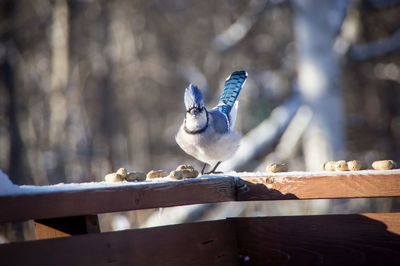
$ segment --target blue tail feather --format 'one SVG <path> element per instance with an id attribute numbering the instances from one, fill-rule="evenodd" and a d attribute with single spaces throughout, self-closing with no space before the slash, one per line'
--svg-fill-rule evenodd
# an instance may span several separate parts
<path id="1" fill-rule="evenodd" d="M 223 92 L 219 100 L 218 106 L 218 110 L 228 115 L 230 112 L 238 96 L 245 81 L 247 77 L 247 72 L 245 71 L 235 71 L 228 77 L 225 83 Z"/>

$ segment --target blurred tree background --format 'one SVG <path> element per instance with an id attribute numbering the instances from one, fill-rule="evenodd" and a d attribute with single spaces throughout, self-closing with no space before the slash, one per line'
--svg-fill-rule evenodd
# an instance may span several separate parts
<path id="1" fill-rule="evenodd" d="M 175 142 L 174 137 L 184 116 L 183 91 L 190 82 L 197 84 L 203 91 L 208 106 L 215 105 L 227 76 L 234 70 L 248 70 L 249 78 L 241 93 L 237 128 L 246 137 L 264 121 L 277 120 L 269 128 L 278 130 L 273 137 L 268 137 L 264 146 L 246 159 L 238 158 L 246 163 L 230 165 L 232 169 L 251 171 L 265 169 L 266 161 L 277 158 L 289 161 L 290 170 L 314 170 L 320 163 L 315 157 L 326 159 L 358 159 L 369 163 L 378 159 L 400 160 L 400 5 L 395 1 L 357 1 L 269 0 L 186 1 L 178 0 L 164 1 L 120 0 L 116 1 L 68 0 L 2 0 L 0 7 L 0 167 L 14 183 L 42 185 L 69 182 L 102 181 L 105 174 L 124 167 L 130 170 L 147 172 L 152 169 L 173 170 L 180 163 L 190 163 L 199 168 L 201 164 L 181 151 Z M 307 133 L 315 117 L 328 126 L 325 131 L 332 135 L 326 156 L 319 156 L 314 147 L 304 148 L 310 143 L 320 143 L 313 132 Z M 308 98 L 307 86 L 318 87 L 320 81 L 307 59 L 327 60 L 322 68 L 328 75 L 326 89 L 316 98 Z M 302 109 L 298 109 L 302 102 L 311 107 L 312 118 L 301 118 L 291 127 L 290 123 Z M 292 145 L 286 153 L 279 155 L 280 139 L 289 138 L 293 132 Z M 285 105 L 292 115 L 283 122 L 282 114 L 273 116 L 274 110 Z M 296 129 L 285 135 L 285 128 Z M 317 160 L 313 167 L 307 160 Z M 327 37 L 313 38 L 325 34 L 325 23 Z M 271 132 L 261 131 L 265 136 Z"/>

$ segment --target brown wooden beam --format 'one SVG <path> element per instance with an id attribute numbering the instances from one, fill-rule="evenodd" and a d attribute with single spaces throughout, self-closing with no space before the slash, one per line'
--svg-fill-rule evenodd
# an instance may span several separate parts
<path id="1" fill-rule="evenodd" d="M 33 219 L 53 218 L 75 216 L 141 209 L 175 206 L 193 204 L 216 202 L 231 201 L 235 199 L 235 182 L 233 177 L 216 177 L 204 179 L 200 178 L 188 180 L 167 182 L 163 183 L 149 182 L 132 186 L 126 186 L 92 189 L 74 190 L 66 192 L 48 193 L 0 197 L 0 222 L 15 221 L 21 221 Z"/>
<path id="2" fill-rule="evenodd" d="M 7 265 L 174 265 L 237 265 L 239 260 L 242 265 L 400 265 L 400 213 L 378 213 L 370 214 L 274 217 L 232 218 L 226 220 L 185 224 L 105 233 L 80 235 L 69 237 L 0 245 L 0 256 L 2 264 Z"/>
<path id="3" fill-rule="evenodd" d="M 198 265 L 238 265 L 237 246 L 232 226 L 223 221 L 207 222 L 141 229 L 137 229 L 105 233 L 80 235 L 68 237 L 0 245 L 0 251 L 1 265 L 39 265 L 43 266 L 48 265 L 68 266 L 91 265 L 99 266 L 104 265 Z"/>
<path id="4" fill-rule="evenodd" d="M 377 213 L 371 214 L 334 215 L 312 216 L 269 217 L 245 218 L 233 218 L 229 220 L 234 226 L 237 235 L 238 247 L 242 265 L 376 265 L 400 265 L 400 213 Z"/>
<path id="5" fill-rule="evenodd" d="M 265 200 L 307 199 L 342 198 L 379 197 L 400 197 L 400 170 L 394 170 L 393 172 L 387 171 L 367 171 L 322 173 L 314 174 L 305 172 L 295 174 L 285 173 L 260 176 L 243 177 L 237 181 L 237 201 Z"/>
<path id="6" fill-rule="evenodd" d="M 217 176 L 210 178 L 199 178 L 187 180 L 158 183 L 154 182 L 146 182 L 141 184 L 91 189 L 73 190 L 67 192 L 45 193 L 26 195 L 0 197 L 0 222 L 17 221 L 36 219 L 76 216 L 141 209 L 165 207 L 193 204 L 233 201 L 304 199 L 333 198 L 386 197 L 400 197 L 400 169 L 390 171 L 368 171 L 327 173 L 323 172 L 315 173 L 286 173 L 257 176 L 246 176 L 241 173 L 241 177 Z"/>

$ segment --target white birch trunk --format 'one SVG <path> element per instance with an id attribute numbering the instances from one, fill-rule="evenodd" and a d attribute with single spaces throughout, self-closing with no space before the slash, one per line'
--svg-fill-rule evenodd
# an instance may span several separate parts
<path id="1" fill-rule="evenodd" d="M 298 65 L 298 84 L 305 103 L 311 108 L 313 115 L 309 128 L 306 131 L 303 140 L 303 149 L 305 160 L 307 170 L 320 170 L 323 162 L 330 160 L 337 159 L 344 154 L 345 148 L 345 138 L 344 115 L 343 105 L 341 97 L 340 78 L 340 73 L 338 65 L 338 55 L 334 52 L 333 47 L 335 39 L 339 31 L 343 16 L 344 2 L 340 1 L 318 0 L 293 0 L 293 5 L 295 14 L 294 19 L 294 23 L 295 39 L 297 47 Z"/>

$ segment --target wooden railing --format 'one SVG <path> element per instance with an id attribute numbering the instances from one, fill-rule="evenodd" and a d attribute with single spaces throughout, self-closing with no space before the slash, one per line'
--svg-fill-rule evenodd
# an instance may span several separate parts
<path id="1" fill-rule="evenodd" d="M 146 182 L 109 187 L 105 184 L 100 187 L 58 192 L 27 194 L 0 197 L 0 222 L 35 220 L 37 240 L 0 245 L 0 265 L 400 265 L 400 213 L 382 213 L 335 215 L 266 217 L 230 218 L 223 220 L 181 224 L 168 226 L 101 233 L 96 214 L 112 212 L 215 202 L 345 198 L 400 197 L 400 170 L 386 171 L 370 171 L 323 173 L 293 173 L 262 175 L 249 175 L 206 177 L 181 181 L 161 182 Z"/>

